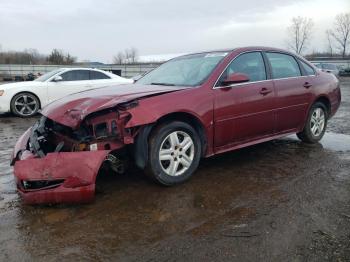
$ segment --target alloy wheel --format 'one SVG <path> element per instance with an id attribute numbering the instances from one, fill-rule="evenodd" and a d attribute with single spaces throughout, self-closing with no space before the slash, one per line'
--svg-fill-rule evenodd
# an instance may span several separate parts
<path id="1" fill-rule="evenodd" d="M 194 143 L 190 135 L 185 132 L 181 131 L 175 131 L 171 133 L 162 141 L 159 152 L 159 162 L 162 169 L 167 175 L 172 176 L 180 176 L 189 169 L 193 161 L 195 152 Z"/>
<path id="2" fill-rule="evenodd" d="M 14 105 L 15 109 L 19 115 L 24 116 L 29 116 L 35 114 L 38 109 L 38 105 L 39 107 L 37 100 L 32 96 L 27 94 L 23 94 L 23 95 L 17 97 L 15 101 L 14 100 Z"/>
<path id="3" fill-rule="evenodd" d="M 313 136 L 317 137 L 321 135 L 324 129 L 325 125 L 325 113 L 323 109 L 319 107 L 317 107 L 312 113 L 311 119 L 310 122 L 310 128 L 313 135 Z"/>

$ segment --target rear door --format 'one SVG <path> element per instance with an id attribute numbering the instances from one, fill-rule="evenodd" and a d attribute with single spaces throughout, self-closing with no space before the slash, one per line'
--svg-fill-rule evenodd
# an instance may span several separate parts
<path id="1" fill-rule="evenodd" d="M 265 53 L 271 69 L 271 74 L 274 81 L 276 93 L 276 104 L 277 108 L 276 113 L 276 133 L 280 133 L 291 132 L 300 127 L 303 123 L 311 98 L 311 94 L 309 89 L 311 85 L 308 80 L 308 76 L 303 76 L 301 69 L 295 57 L 287 53 L 275 52 L 267 52 Z"/>
<path id="2" fill-rule="evenodd" d="M 51 102 L 58 99 L 68 95 L 86 90 L 91 89 L 92 87 L 89 74 L 89 70 L 71 70 L 65 72 L 61 74 L 62 80 L 57 82 L 52 81 L 48 83 L 48 90 L 49 102 Z"/>
<path id="3" fill-rule="evenodd" d="M 214 108 L 214 119 L 215 131 L 214 140 L 216 151 L 221 151 L 231 147 L 236 144 L 246 142 L 271 135 L 274 130 L 274 122 L 275 96 L 273 81 L 268 79 L 264 60 L 261 52 L 256 51 L 241 54 L 232 61 L 220 78 L 214 90 L 215 97 Z M 249 77 L 250 81 L 245 83 L 235 84 L 228 87 L 220 84 L 228 75 L 233 73 L 244 73 Z"/>

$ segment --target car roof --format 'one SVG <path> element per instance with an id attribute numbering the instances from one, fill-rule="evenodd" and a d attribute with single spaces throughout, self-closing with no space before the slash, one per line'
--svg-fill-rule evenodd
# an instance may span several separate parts
<path id="1" fill-rule="evenodd" d="M 64 71 L 65 73 L 65 71 L 82 70 L 97 71 L 107 75 L 112 78 L 122 78 L 122 77 L 112 73 L 112 72 L 107 71 L 100 69 L 94 68 L 78 67 L 66 67 L 62 68 L 59 68 L 59 69 Z"/>
<path id="2" fill-rule="evenodd" d="M 203 51 L 191 53 L 184 55 L 178 57 L 184 57 L 189 55 L 202 54 L 207 53 L 226 52 L 231 52 L 229 53 L 236 51 L 242 52 L 253 51 L 270 51 L 288 53 L 299 57 L 301 57 L 296 54 L 287 50 L 282 49 L 273 47 L 261 46 L 247 46 L 243 47 L 240 47 L 223 49 L 219 49 Z"/>
<path id="3" fill-rule="evenodd" d="M 96 68 L 77 67 L 64 67 L 59 69 L 66 70 L 91 70 L 100 71 L 104 71 Z"/>

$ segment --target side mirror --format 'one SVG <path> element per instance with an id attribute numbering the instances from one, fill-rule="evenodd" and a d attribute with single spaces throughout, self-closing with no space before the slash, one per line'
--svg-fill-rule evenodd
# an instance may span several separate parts
<path id="1" fill-rule="evenodd" d="M 64 79 L 60 76 L 55 76 L 52 81 L 54 82 L 58 82 L 63 80 Z"/>
<path id="2" fill-rule="evenodd" d="M 246 74 L 242 73 L 233 73 L 229 75 L 228 74 L 227 78 L 222 81 L 222 85 L 224 86 L 228 86 L 234 84 L 248 82 L 251 80 L 249 78 Z"/>

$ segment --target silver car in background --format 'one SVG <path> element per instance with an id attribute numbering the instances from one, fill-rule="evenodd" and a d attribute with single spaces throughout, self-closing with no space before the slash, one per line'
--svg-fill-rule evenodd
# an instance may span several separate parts
<path id="1" fill-rule="evenodd" d="M 325 72 L 332 73 L 337 76 L 339 76 L 339 69 L 335 64 L 329 63 L 319 63 L 314 65 L 320 69 Z"/>

